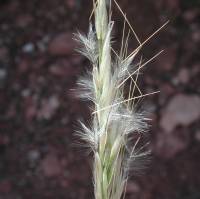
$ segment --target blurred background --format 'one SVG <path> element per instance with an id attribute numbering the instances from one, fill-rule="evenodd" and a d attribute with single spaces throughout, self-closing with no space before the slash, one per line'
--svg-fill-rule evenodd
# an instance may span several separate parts
<path id="1" fill-rule="evenodd" d="M 76 45 L 72 38 L 72 34 L 78 30 L 86 33 L 88 29 L 88 20 L 92 7 L 92 0 L 0 0 L 0 6 L 0 199 L 93 199 L 93 193 L 91 167 L 91 161 L 82 148 L 75 146 L 76 140 L 73 136 L 79 118 L 87 119 L 89 114 L 88 105 L 74 98 L 69 94 L 69 90 L 75 87 L 76 80 L 89 66 L 88 61 L 74 51 Z M 146 60 L 162 49 L 166 51 L 144 69 L 140 77 L 139 85 L 144 93 L 160 90 L 159 94 L 145 98 L 144 102 L 151 110 L 152 121 L 149 137 L 151 142 L 152 156 L 151 163 L 141 176 L 131 176 L 127 189 L 126 199 L 200 199 L 200 193 L 200 64 L 200 0 L 118 0 L 120 4 L 140 38 L 143 41 L 169 19 L 170 23 L 155 37 L 146 45 L 142 52 Z M 116 45 L 119 40 L 123 25 L 123 18 L 117 8 L 113 5 L 113 18 L 116 22 L 113 37 Z M 136 47 L 136 40 L 131 36 L 130 41 L 130 51 Z"/>

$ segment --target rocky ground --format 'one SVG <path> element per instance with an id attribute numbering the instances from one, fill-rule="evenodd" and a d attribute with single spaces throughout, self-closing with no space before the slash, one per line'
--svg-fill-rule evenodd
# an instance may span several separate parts
<path id="1" fill-rule="evenodd" d="M 76 128 L 76 122 L 78 118 L 88 118 L 89 111 L 86 104 L 74 99 L 70 94 L 70 89 L 75 87 L 75 83 L 78 77 L 85 72 L 88 66 L 87 60 L 73 51 L 76 45 L 72 39 L 72 34 L 78 30 L 86 32 L 88 27 L 88 20 L 92 4 L 91 0 L 31 0 L 0 0 L 0 122 L 0 199 L 84 199 L 93 198 L 90 160 L 81 148 L 77 147 L 73 133 Z M 200 176 L 199 172 L 200 164 L 199 154 L 200 150 L 200 58 L 200 0 L 168 0 L 154 1 L 120 0 L 120 4 L 143 41 L 169 18 L 171 23 L 143 49 L 146 60 L 160 50 L 165 49 L 164 53 L 155 61 L 147 66 L 140 77 L 140 86 L 144 92 L 150 92 L 154 90 L 161 90 L 160 94 L 146 98 L 143 105 L 150 110 L 152 119 L 150 135 L 152 153 L 151 162 L 143 174 L 131 176 L 127 189 L 127 199 L 200 199 Z M 114 39 L 118 40 L 123 23 L 123 19 L 115 7 L 113 16 L 116 22 Z M 130 49 L 135 47 L 135 40 L 131 38 Z"/>

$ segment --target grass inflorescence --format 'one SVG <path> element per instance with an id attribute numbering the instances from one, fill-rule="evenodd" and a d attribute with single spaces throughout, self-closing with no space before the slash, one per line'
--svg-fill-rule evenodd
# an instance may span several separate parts
<path id="1" fill-rule="evenodd" d="M 111 18 L 111 0 L 108 4 L 106 0 L 98 0 L 93 2 L 93 8 L 92 15 L 94 15 L 94 26 L 90 24 L 88 35 L 75 34 L 75 38 L 80 44 L 79 52 L 88 58 L 92 67 L 85 77 L 80 78 L 78 82 L 79 88 L 77 92 L 80 98 L 92 101 L 94 105 L 93 111 L 91 114 L 91 123 L 89 127 L 82 122 L 80 122 L 82 130 L 78 132 L 80 137 L 91 150 L 94 158 L 93 169 L 94 193 L 96 199 L 119 199 L 123 196 L 123 192 L 126 186 L 129 172 L 132 168 L 136 169 L 141 167 L 139 160 L 145 157 L 150 151 L 143 152 L 142 147 L 138 148 L 138 144 L 142 135 L 147 131 L 148 127 L 147 121 L 149 120 L 144 113 L 138 110 L 136 106 L 136 100 L 157 92 L 143 94 L 137 84 L 139 71 L 161 53 L 161 51 L 143 64 L 142 57 L 137 65 L 132 65 L 133 61 L 144 44 L 162 28 L 159 29 L 142 43 L 131 26 L 125 15 L 116 1 L 113 1 L 124 17 L 125 23 L 127 24 L 137 40 L 139 45 L 134 51 L 129 54 L 127 53 L 129 33 L 126 37 L 123 29 L 123 36 L 121 44 L 121 48 L 118 53 L 112 48 L 112 32 L 114 24 Z M 127 80 L 131 80 L 129 88 L 128 97 L 124 91 L 124 86 Z"/>

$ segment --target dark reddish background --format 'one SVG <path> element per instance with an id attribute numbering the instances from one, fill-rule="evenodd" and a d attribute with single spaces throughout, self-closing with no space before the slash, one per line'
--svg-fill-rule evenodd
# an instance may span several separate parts
<path id="1" fill-rule="evenodd" d="M 0 199 L 84 199 L 93 198 L 91 170 L 90 159 L 81 148 L 75 146 L 76 140 L 72 135 L 75 129 L 77 118 L 88 118 L 88 109 L 86 104 L 74 99 L 68 92 L 74 86 L 79 75 L 85 72 L 89 64 L 86 59 L 74 52 L 75 43 L 72 39 L 72 33 L 78 30 L 86 32 L 88 27 L 88 19 L 92 6 L 92 0 L 0 0 L 0 133 Z M 131 176 L 127 189 L 127 198 L 138 199 L 200 199 L 200 122 L 200 89 L 199 85 L 200 69 L 200 0 L 139 0 L 120 0 L 119 2 L 142 41 L 170 18 L 170 24 L 144 48 L 143 53 L 146 60 L 162 49 L 166 50 L 160 57 L 145 68 L 140 76 L 140 86 L 144 92 L 150 92 L 154 90 L 161 90 L 160 94 L 145 98 L 144 103 L 152 110 L 152 126 L 150 132 L 150 136 L 152 152 L 152 160 L 145 172 L 141 176 Z M 123 23 L 123 19 L 115 7 L 114 10 L 115 27 L 114 40 L 119 41 Z M 135 39 L 130 40 L 130 50 L 135 47 Z"/>

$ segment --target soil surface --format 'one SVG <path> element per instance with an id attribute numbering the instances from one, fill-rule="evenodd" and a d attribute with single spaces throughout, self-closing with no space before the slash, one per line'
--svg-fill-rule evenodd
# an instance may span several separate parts
<path id="1" fill-rule="evenodd" d="M 88 104 L 75 99 L 70 93 L 70 89 L 75 88 L 77 78 L 85 72 L 90 66 L 86 59 L 73 50 L 78 46 L 72 39 L 73 33 L 78 31 L 87 32 L 88 26 L 88 20 L 92 7 L 91 0 L 1 0 L 0 5 L 0 199 L 85 199 L 93 198 L 92 172 L 91 159 L 81 147 L 77 147 L 77 138 L 73 136 L 79 118 L 87 120 L 89 116 Z M 149 41 L 142 51 L 143 57 L 147 60 L 161 50 L 165 50 L 161 56 L 144 68 L 140 77 L 139 85 L 144 93 L 160 90 L 159 94 L 145 98 L 141 106 L 147 108 L 151 113 L 152 120 L 149 135 L 152 156 L 148 167 L 139 175 L 132 175 L 127 186 L 126 199 L 200 199 L 200 161 L 199 157 L 200 149 L 200 23 L 200 0 L 163 0 L 157 1 L 139 0 L 119 0 L 119 3 L 126 14 L 142 42 L 169 19 L 170 23 L 155 37 Z M 112 11 L 115 24 L 113 40 L 117 41 L 113 44 L 118 46 L 123 24 L 123 18 L 115 6 Z M 135 39 L 131 36 L 129 50 L 133 50 L 137 44 Z"/>

